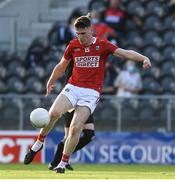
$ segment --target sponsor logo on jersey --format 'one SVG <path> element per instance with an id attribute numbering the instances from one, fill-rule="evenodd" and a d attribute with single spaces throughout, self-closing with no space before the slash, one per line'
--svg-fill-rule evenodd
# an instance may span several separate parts
<path id="1" fill-rule="evenodd" d="M 82 56 L 80 57 L 75 57 L 75 61 L 76 67 L 87 67 L 94 68 L 99 67 L 99 64 L 100 56 Z"/>

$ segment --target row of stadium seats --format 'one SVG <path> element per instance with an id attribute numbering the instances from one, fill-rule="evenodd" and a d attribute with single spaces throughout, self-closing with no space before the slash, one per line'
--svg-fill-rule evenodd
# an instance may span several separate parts
<path id="1" fill-rule="evenodd" d="M 43 64 L 43 66 L 40 65 L 35 67 L 36 68 L 31 68 L 27 69 L 20 61 L 15 60 L 11 60 L 8 64 L 7 66 L 0 64 L 0 93 L 15 93 L 19 94 L 24 93 L 30 93 L 43 94 L 45 91 L 45 85 L 49 76 L 52 71 L 53 67 L 56 65 L 57 61 L 53 61 L 47 62 L 47 66 Z M 164 94 L 169 93 L 171 94 L 175 92 L 175 85 L 174 81 L 175 75 L 175 61 L 166 60 L 161 63 L 161 65 L 159 62 L 159 66 L 156 66 L 156 64 L 153 60 L 153 67 L 149 70 L 143 71 L 142 69 L 141 73 L 143 81 L 143 94 L 151 93 L 160 94 Z M 57 91 L 59 91 L 62 87 L 62 83 L 63 85 L 64 78 L 61 79 L 61 80 L 57 82 Z M 146 54 L 148 53 L 148 57 L 150 55 L 149 50 Z"/>
<path id="2" fill-rule="evenodd" d="M 30 68 L 28 69 L 19 62 L 15 61 L 13 61 L 7 66 L 0 64 L 0 79 L 5 80 L 6 80 L 12 77 L 17 77 L 21 79 L 21 80 L 25 80 L 31 77 L 35 77 L 40 80 L 46 80 L 52 71 L 57 62 L 58 61 L 52 61 L 48 63 L 46 67 L 44 66 L 39 65 L 34 68 Z M 153 60 L 152 64 L 153 62 L 153 67 L 150 69 L 146 71 L 142 71 L 142 74 L 143 78 L 147 76 L 151 76 L 157 79 L 157 80 L 161 80 L 163 77 L 168 76 L 175 77 L 175 61 L 171 61 L 168 59 L 167 59 L 157 65 L 156 64 Z M 148 52 L 144 54 L 150 54 L 148 50 Z"/>
<path id="3" fill-rule="evenodd" d="M 36 94 L 41 94 L 45 93 L 45 89 L 46 81 L 44 81 L 44 82 L 35 76 L 31 76 L 29 77 L 24 81 L 19 78 L 20 77 L 14 76 L 4 80 L 6 81 L 0 80 L 0 93 L 3 94 L 7 94 L 11 93 L 18 94 L 29 94 L 27 93 Z M 168 74 L 158 81 L 157 79 L 153 77 L 151 73 L 146 75 L 143 79 L 143 89 L 142 94 L 171 94 L 175 93 L 175 88 L 174 75 L 172 76 L 168 75 Z M 56 93 L 59 92 L 62 88 L 63 86 L 61 82 L 59 80 L 56 84 L 56 85 L 55 91 L 52 92 Z"/>

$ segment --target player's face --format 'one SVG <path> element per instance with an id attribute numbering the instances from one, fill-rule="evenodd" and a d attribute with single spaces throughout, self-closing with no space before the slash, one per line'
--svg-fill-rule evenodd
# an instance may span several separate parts
<path id="1" fill-rule="evenodd" d="M 76 31 L 77 37 L 81 44 L 86 45 L 87 45 L 91 44 L 92 38 L 92 28 L 78 28 L 80 29 L 76 29 Z"/>

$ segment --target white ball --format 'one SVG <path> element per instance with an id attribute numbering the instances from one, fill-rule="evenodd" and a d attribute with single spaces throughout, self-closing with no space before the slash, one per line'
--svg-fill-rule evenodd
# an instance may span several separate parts
<path id="1" fill-rule="evenodd" d="M 30 114 L 30 120 L 32 125 L 37 128 L 42 128 L 48 125 L 50 121 L 50 118 L 49 113 L 46 109 L 42 108 L 37 108 L 33 110 Z"/>

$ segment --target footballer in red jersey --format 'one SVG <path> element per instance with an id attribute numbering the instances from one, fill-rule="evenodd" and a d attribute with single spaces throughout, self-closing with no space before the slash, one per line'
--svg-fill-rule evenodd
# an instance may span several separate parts
<path id="1" fill-rule="evenodd" d="M 114 52 L 118 47 L 107 40 L 105 39 L 96 38 L 94 37 L 91 45 L 87 47 L 82 45 L 77 38 L 71 41 L 65 52 L 64 57 L 67 60 L 73 59 L 74 63 L 73 72 L 71 77 L 68 82 L 76 86 L 80 87 L 91 88 L 101 93 L 104 77 L 105 65 L 107 58 L 109 54 L 113 54 Z"/>
<path id="2" fill-rule="evenodd" d="M 61 60 L 54 68 L 50 77 L 47 83 L 47 91 L 46 95 L 49 95 L 53 89 L 57 80 L 62 76 L 70 62 L 70 59 L 73 58 L 74 62 L 73 71 L 68 83 L 57 97 L 51 107 L 49 111 L 50 117 L 50 123 L 45 127 L 41 129 L 37 140 L 31 148 L 32 153 L 36 153 L 41 150 L 44 142 L 45 138 L 49 132 L 54 126 L 60 116 L 69 110 L 73 108 L 75 109 L 74 115 L 70 125 L 68 136 L 66 139 L 63 152 L 61 161 L 55 169 L 56 173 L 64 173 L 66 165 L 68 164 L 70 155 L 72 154 L 77 144 L 83 127 L 88 118 L 94 111 L 97 105 L 102 87 L 104 75 L 105 63 L 108 55 L 112 54 L 115 56 L 124 58 L 143 63 L 143 68 L 147 69 L 151 67 L 151 63 L 148 57 L 142 55 L 132 50 L 126 50 L 118 47 L 114 45 L 107 40 L 100 39 L 93 37 L 93 31 L 91 21 L 89 15 L 85 16 L 81 16 L 75 20 L 74 24 L 77 36 L 77 40 L 71 41 L 66 50 Z M 28 159 L 32 161 L 31 157 L 29 152 L 24 159 Z"/>

